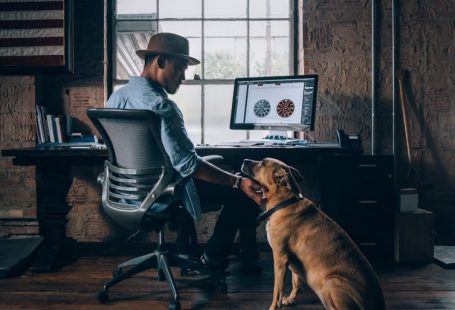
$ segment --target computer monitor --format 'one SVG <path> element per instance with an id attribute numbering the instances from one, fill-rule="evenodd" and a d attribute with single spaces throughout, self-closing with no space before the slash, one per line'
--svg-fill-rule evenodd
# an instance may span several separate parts
<path id="1" fill-rule="evenodd" d="M 268 130 L 272 132 L 301 131 L 309 131 L 314 130 L 315 115 L 318 81 L 318 75 L 299 75 L 295 76 L 257 77 L 235 79 L 230 125 L 230 129 L 255 130 Z"/>

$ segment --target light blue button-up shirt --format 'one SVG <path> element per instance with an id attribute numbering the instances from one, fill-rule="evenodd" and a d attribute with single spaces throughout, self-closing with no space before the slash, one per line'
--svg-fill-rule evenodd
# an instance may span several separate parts
<path id="1" fill-rule="evenodd" d="M 189 138 L 185 127 L 182 113 L 174 101 L 168 98 L 167 94 L 161 86 L 154 81 L 141 77 L 131 77 L 128 84 L 119 89 L 112 94 L 106 104 L 107 108 L 128 109 L 145 109 L 150 110 L 157 114 L 161 120 L 160 125 L 162 144 L 175 170 L 183 177 L 191 175 L 198 167 L 202 160 L 195 151 L 194 145 Z M 196 219 L 200 218 L 201 211 L 194 184 L 191 180 L 186 185 L 183 199 L 186 207 L 192 216 Z"/>

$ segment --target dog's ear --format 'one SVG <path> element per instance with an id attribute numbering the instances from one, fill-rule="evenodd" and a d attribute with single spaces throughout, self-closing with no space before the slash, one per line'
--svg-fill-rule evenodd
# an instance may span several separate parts
<path id="1" fill-rule="evenodd" d="M 302 194 L 301 189 L 299 183 L 303 181 L 304 179 L 303 177 L 298 170 L 290 166 L 287 166 L 288 174 L 288 188 L 294 192 L 295 194 L 300 195 Z"/>
<path id="2" fill-rule="evenodd" d="M 280 186 L 285 186 L 291 189 L 289 183 L 289 173 L 284 169 L 280 167 L 274 171 L 274 175 L 273 175 L 275 183 Z"/>
<path id="3" fill-rule="evenodd" d="M 284 186 L 296 194 L 301 194 L 300 186 L 299 185 L 294 174 L 301 180 L 303 180 L 303 178 L 299 172 L 294 168 L 290 167 L 281 167 L 275 171 L 274 176 L 275 183 L 280 186 Z"/>
<path id="4" fill-rule="evenodd" d="M 290 166 L 287 167 L 290 169 L 290 172 L 295 179 L 297 183 L 300 183 L 304 181 L 304 178 L 298 170 Z"/>

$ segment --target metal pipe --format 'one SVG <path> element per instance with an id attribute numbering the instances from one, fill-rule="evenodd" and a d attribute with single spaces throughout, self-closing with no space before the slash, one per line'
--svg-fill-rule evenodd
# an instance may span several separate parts
<path id="1" fill-rule="evenodd" d="M 397 0 L 392 0 L 392 152 L 394 164 L 394 184 L 397 184 L 397 180 L 398 164 L 396 153 L 397 149 L 396 120 L 396 111 L 397 89 L 396 73 L 398 58 L 398 51 L 397 42 L 399 42 L 398 36 L 397 21 L 397 13 L 398 9 Z"/>
<path id="2" fill-rule="evenodd" d="M 202 20 L 201 25 L 201 55 L 202 61 L 200 65 L 201 67 L 201 76 L 204 81 L 206 80 L 205 73 L 205 64 L 206 60 L 205 49 L 205 21 L 204 23 L 205 15 L 205 1 L 202 1 L 201 8 L 201 16 Z M 201 99 L 201 136 L 201 142 L 204 146 L 205 142 L 205 103 L 206 105 L 205 98 L 205 83 L 203 82 L 200 87 Z"/>
<path id="3" fill-rule="evenodd" d="M 398 53 L 396 44 L 397 42 L 397 29 L 396 25 L 397 19 L 397 5 L 396 0 L 392 0 L 392 154 L 396 156 L 396 106 L 397 92 L 396 77 L 395 75 L 397 67 L 397 63 Z"/>
<path id="4" fill-rule="evenodd" d="M 372 51 L 371 58 L 372 56 L 371 89 L 371 95 L 372 99 L 371 104 L 371 155 L 375 155 L 376 151 L 376 141 L 375 137 L 376 135 L 375 120 L 375 116 L 377 96 L 377 76 L 379 71 L 378 68 L 378 63 L 379 51 L 378 47 L 379 35 L 378 37 L 379 32 L 378 21 L 379 21 L 378 14 L 379 10 L 378 7 L 379 1 L 375 0 L 372 0 L 371 16 L 372 18 L 371 23 L 372 21 Z"/>
<path id="5" fill-rule="evenodd" d="M 114 50 L 116 54 L 116 50 L 115 46 L 116 42 L 115 29 L 116 25 L 115 21 L 116 15 L 116 7 L 114 2 L 109 0 L 105 0 L 104 5 L 103 42 L 104 49 L 103 60 L 103 77 L 104 91 L 103 89 L 104 103 L 106 103 L 113 90 L 113 74 L 115 71 L 115 60 Z"/>

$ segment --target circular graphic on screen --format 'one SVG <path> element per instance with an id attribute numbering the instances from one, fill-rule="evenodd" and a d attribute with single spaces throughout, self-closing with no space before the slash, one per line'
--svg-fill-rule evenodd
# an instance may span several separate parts
<path id="1" fill-rule="evenodd" d="M 295 107 L 294 102 L 289 99 L 284 99 L 280 101 L 277 106 L 277 112 L 280 117 L 286 118 L 290 116 L 294 113 Z"/>
<path id="2" fill-rule="evenodd" d="M 261 117 L 262 118 L 268 115 L 271 109 L 271 105 L 270 105 L 269 101 L 268 101 L 264 99 L 259 99 L 255 104 L 253 108 L 254 113 L 257 117 Z"/>

